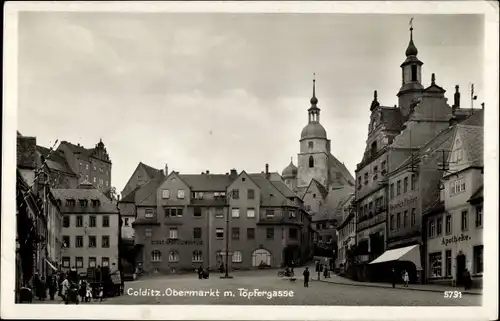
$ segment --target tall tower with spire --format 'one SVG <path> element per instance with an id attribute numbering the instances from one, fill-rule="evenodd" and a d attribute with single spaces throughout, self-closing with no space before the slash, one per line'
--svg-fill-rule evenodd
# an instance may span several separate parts
<path id="1" fill-rule="evenodd" d="M 402 71 L 402 86 L 397 95 L 399 99 L 399 106 L 404 117 L 408 116 L 412 108 L 420 99 L 424 88 L 422 84 L 422 78 L 421 71 L 423 63 L 417 58 L 418 51 L 413 41 L 413 17 L 410 21 L 410 40 L 405 53 L 407 58 L 401 65 Z"/>
<path id="2" fill-rule="evenodd" d="M 316 81 L 314 76 L 313 83 L 313 92 L 310 101 L 311 106 L 308 110 L 308 123 L 302 130 L 300 142 L 300 152 L 298 155 L 298 164 L 297 187 L 307 187 L 313 178 L 325 186 L 329 186 L 329 165 L 330 141 L 327 137 L 326 131 L 320 123 L 320 108 L 317 106 L 318 100 L 316 96 L 315 83 Z"/>

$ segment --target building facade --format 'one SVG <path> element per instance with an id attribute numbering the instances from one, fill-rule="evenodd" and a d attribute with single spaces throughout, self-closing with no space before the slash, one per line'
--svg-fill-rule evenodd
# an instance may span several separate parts
<path id="1" fill-rule="evenodd" d="M 464 269 L 468 269 L 474 282 L 482 286 L 483 262 L 483 228 L 484 224 L 483 211 L 483 146 L 484 134 L 483 127 L 458 124 L 454 132 L 451 150 L 447 158 L 448 168 L 442 179 L 442 189 L 439 202 L 429 210 L 426 216 L 426 271 L 426 281 L 431 282 L 461 285 Z"/>
<path id="2" fill-rule="evenodd" d="M 340 275 L 345 275 L 349 269 L 352 262 L 350 255 L 350 251 L 356 244 L 356 236 L 355 203 L 354 205 L 355 197 L 353 192 L 342 205 L 342 220 L 337 227 L 338 247 L 338 253 L 336 265 L 338 267 Z"/>
<path id="3" fill-rule="evenodd" d="M 282 266 L 294 260 L 295 262 L 306 261 L 312 254 L 310 250 L 312 235 L 310 231 L 309 217 L 303 208 L 302 200 L 281 181 L 273 181 L 266 167 L 266 173 L 248 174 L 244 171 L 239 174 L 234 170 L 225 175 L 205 173 L 197 175 L 189 175 L 172 172 L 164 179 L 145 185 L 136 192 L 136 198 L 143 194 L 152 196 L 137 204 L 137 217 L 134 223 L 136 245 L 140 248 L 137 260 L 137 265 L 143 273 L 150 273 L 156 270 L 162 273 L 173 273 L 183 270 L 193 270 L 200 267 L 208 267 L 214 271 L 226 265 L 226 253 L 229 269 L 243 269 Z"/>
<path id="4" fill-rule="evenodd" d="M 61 266 L 63 271 L 74 267 L 80 272 L 86 272 L 88 267 L 109 267 L 111 271 L 118 269 L 118 250 L 119 220 L 119 213 L 116 204 L 110 200 L 100 191 L 87 181 L 83 181 L 76 189 L 54 189 L 53 193 L 58 202 L 63 214 L 62 238 L 63 248 L 61 255 Z"/>

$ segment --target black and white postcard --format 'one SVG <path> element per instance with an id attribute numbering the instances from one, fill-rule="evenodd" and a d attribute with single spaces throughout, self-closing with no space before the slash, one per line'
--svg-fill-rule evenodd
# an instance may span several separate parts
<path id="1" fill-rule="evenodd" d="M 490 1 L 308 1 L 51 2 L 9 2 L 5 5 L 2 166 L 2 233 L 1 292 L 2 318 L 106 319 L 295 320 L 413 320 L 420 319 L 495 320 L 498 313 L 498 3 Z"/>

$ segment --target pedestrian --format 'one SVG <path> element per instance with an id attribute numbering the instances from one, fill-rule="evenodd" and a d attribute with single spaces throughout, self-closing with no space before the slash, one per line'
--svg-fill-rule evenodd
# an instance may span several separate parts
<path id="1" fill-rule="evenodd" d="M 55 294 L 57 290 L 57 281 L 55 276 L 51 276 L 49 281 L 48 282 L 49 292 L 50 300 L 53 301 L 55 296 Z"/>
<path id="2" fill-rule="evenodd" d="M 304 287 L 308 287 L 309 282 L 309 278 L 310 274 L 308 267 L 306 267 L 304 273 L 303 271 L 304 281 Z"/>
<path id="3" fill-rule="evenodd" d="M 40 281 L 39 290 L 39 298 L 42 302 L 43 301 L 46 299 L 47 289 L 47 284 L 45 280 L 45 277 L 42 276 Z"/>
<path id="4" fill-rule="evenodd" d="M 396 276 L 396 272 L 394 268 L 392 268 L 391 273 L 392 287 L 395 288 Z"/>
<path id="5" fill-rule="evenodd" d="M 89 283 L 87 283 L 86 287 L 86 291 L 85 302 L 91 302 L 92 300 L 92 289 Z"/>
<path id="6" fill-rule="evenodd" d="M 329 271 L 328 270 L 328 266 L 326 263 L 324 266 L 323 275 L 325 279 L 328 278 Z"/>
<path id="7" fill-rule="evenodd" d="M 468 269 L 465 269 L 463 275 L 463 280 L 464 290 L 466 291 L 470 289 L 472 284 L 472 280 L 469 272 Z"/>
<path id="8" fill-rule="evenodd" d="M 69 294 L 69 289 L 70 285 L 69 283 L 68 276 L 66 276 L 61 284 L 61 296 L 65 302 L 65 304 L 68 304 Z"/>
<path id="9" fill-rule="evenodd" d="M 407 271 L 405 269 L 403 272 L 403 277 L 404 287 L 408 287 L 409 281 L 409 275 Z"/>

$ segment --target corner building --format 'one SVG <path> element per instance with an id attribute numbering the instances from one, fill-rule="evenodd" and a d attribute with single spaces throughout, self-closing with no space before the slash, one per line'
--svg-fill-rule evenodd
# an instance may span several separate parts
<path id="1" fill-rule="evenodd" d="M 310 229 L 310 218 L 304 210 L 302 201 L 279 179 L 273 179 L 266 166 L 266 172 L 259 174 L 249 174 L 243 171 L 239 174 L 234 170 L 227 174 L 212 174 L 208 172 L 197 175 L 189 175 L 173 172 L 164 179 L 150 182 L 136 192 L 137 218 L 134 223 L 136 245 L 140 249 L 136 264 L 145 274 L 157 270 L 161 273 L 173 273 L 184 270 L 192 270 L 199 267 L 208 267 L 212 270 L 217 270 L 221 264 L 226 264 L 226 240 L 229 244 L 229 269 L 245 269 L 283 266 L 293 260 L 297 262 L 306 262 L 312 255 L 310 248 L 312 236 Z M 144 194 L 145 202 L 140 202 L 140 194 Z"/>

